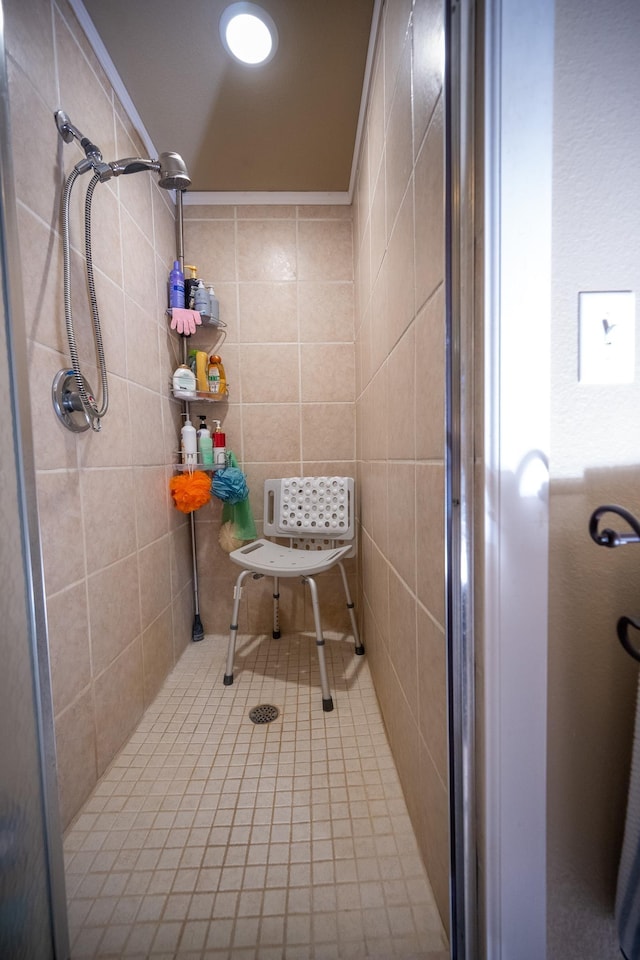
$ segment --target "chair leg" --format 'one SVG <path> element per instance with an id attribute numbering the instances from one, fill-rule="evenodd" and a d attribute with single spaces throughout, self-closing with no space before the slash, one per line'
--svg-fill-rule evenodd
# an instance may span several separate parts
<path id="1" fill-rule="evenodd" d="M 325 643 L 322 630 L 318 598 L 317 587 L 313 578 L 304 576 L 303 581 L 308 584 L 311 592 L 312 601 L 316 634 L 316 641 L 319 664 L 322 695 L 322 703 L 324 712 L 329 712 L 333 710 L 333 702 L 330 691 L 327 674 L 324 649 Z"/>
<path id="2" fill-rule="evenodd" d="M 233 684 L 233 667 L 238 626 L 239 608 L 242 592 L 242 584 L 244 580 L 251 572 L 247 570 L 242 570 L 238 577 L 234 589 L 234 600 L 228 647 L 226 666 L 226 670 L 223 679 L 224 686 Z"/>
<path id="3" fill-rule="evenodd" d="M 279 589 L 279 578 L 274 576 L 273 597 L 273 626 L 272 639 L 279 639 L 281 635 L 279 620 L 279 600 L 280 596 Z"/>
<path id="4" fill-rule="evenodd" d="M 355 606 L 352 600 L 350 592 L 346 572 L 343 563 L 339 561 L 338 565 L 341 571 L 348 609 L 350 617 L 355 644 L 355 654 L 362 655 L 366 652 L 360 638 L 355 615 Z"/>

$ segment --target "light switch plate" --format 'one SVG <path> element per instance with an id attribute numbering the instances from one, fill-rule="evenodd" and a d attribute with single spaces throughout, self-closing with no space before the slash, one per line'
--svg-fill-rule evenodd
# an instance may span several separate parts
<path id="1" fill-rule="evenodd" d="M 617 384 L 633 382 L 635 369 L 635 294 L 630 291 L 608 291 L 588 292 L 579 292 L 579 382 L 587 384 Z"/>

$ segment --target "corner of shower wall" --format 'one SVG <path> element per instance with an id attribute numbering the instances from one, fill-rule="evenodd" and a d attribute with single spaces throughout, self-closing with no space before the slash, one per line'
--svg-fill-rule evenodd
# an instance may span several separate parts
<path id="1" fill-rule="evenodd" d="M 100 145 L 107 159 L 146 153 L 69 6 L 46 0 L 7 4 L 6 20 L 20 256 L 25 266 L 23 280 L 38 501 L 46 592 L 62 820 L 68 824 L 137 723 L 190 638 L 192 611 L 191 563 L 188 524 L 170 505 L 168 481 L 177 446 L 179 408 L 168 396 L 169 375 L 177 360 L 177 342 L 169 336 L 164 318 L 166 274 L 175 254 L 174 213 L 165 195 L 145 173 L 97 188 L 93 211 L 95 267 L 110 388 L 110 408 L 100 433 L 69 434 L 54 415 L 50 397 L 54 374 L 69 365 L 64 322 L 59 208 L 63 177 L 80 157 L 75 144 L 65 145 L 59 136 L 52 115 L 61 107 Z M 74 208 L 72 222 L 74 305 L 80 329 L 88 313 L 80 272 L 82 237 L 79 208 Z M 98 384 L 92 347 L 81 334 L 79 350 L 90 381 Z"/>

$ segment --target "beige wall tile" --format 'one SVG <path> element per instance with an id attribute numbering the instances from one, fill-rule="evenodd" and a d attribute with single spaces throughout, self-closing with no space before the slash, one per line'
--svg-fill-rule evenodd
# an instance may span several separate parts
<path id="1" fill-rule="evenodd" d="M 416 465 L 416 501 L 417 561 L 417 592 L 418 598 L 440 624 L 444 624 L 444 492 L 444 465 L 428 463 Z"/>
<path id="2" fill-rule="evenodd" d="M 417 653 L 418 699 L 419 703 L 418 714 L 421 735 L 443 783 L 448 782 L 447 721 L 446 701 L 441 692 L 446 689 L 446 641 L 444 631 L 440 625 L 435 623 L 422 607 L 418 604 L 417 613 Z"/>
<path id="3" fill-rule="evenodd" d="M 441 286 L 419 314 L 415 323 L 415 351 L 416 457 L 420 459 L 439 460 L 444 457 L 445 383 L 445 319 L 444 286 Z"/>
<path id="4" fill-rule="evenodd" d="M 243 204 L 235 207 L 237 220 L 250 219 L 254 220 L 277 219 L 283 219 L 294 220 L 296 217 L 296 207 L 293 205 L 283 205 L 273 204 L 269 205 L 255 204 Z"/>
<path id="5" fill-rule="evenodd" d="M 68 352 L 64 320 L 62 245 L 58 238 L 52 237 L 46 225 L 28 209 L 19 205 L 17 208 L 20 256 L 21 263 L 29 265 L 28 269 L 22 269 L 22 284 L 25 322 L 28 337 L 57 351 Z M 39 292 L 34 297 L 34 289 Z"/>
<path id="6" fill-rule="evenodd" d="M 298 270 L 299 280 L 328 280 L 345 281 L 353 279 L 352 225 L 350 221 L 300 221 L 298 225 Z"/>
<path id="7" fill-rule="evenodd" d="M 78 444 L 83 441 L 65 428 L 54 412 L 51 397 L 51 389 L 54 378 L 60 369 L 67 369 L 68 359 L 60 354 L 51 351 L 32 342 L 29 348 L 29 379 L 33 443 L 36 468 L 45 470 L 64 469 L 75 469 L 78 464 Z"/>
<path id="8" fill-rule="evenodd" d="M 404 48 L 408 40 L 408 31 L 411 12 L 411 0 L 393 0 L 385 5 L 383 22 L 384 44 L 385 101 L 386 116 L 388 120 Z"/>
<path id="9" fill-rule="evenodd" d="M 26 73 L 31 75 L 34 87 L 45 101 L 51 104 L 57 101 L 57 95 L 51 10 L 49 4 L 36 0 L 25 0 L 19 3 L 8 3 L 4 10 L 7 51 Z"/>
<path id="10" fill-rule="evenodd" d="M 136 555 L 131 555 L 88 578 L 87 588 L 89 609 L 89 622 L 91 641 L 92 673 L 94 678 L 103 672 L 138 636 L 141 630 L 140 609 L 140 585 Z"/>
<path id="11" fill-rule="evenodd" d="M 256 283 L 239 283 L 239 338 L 242 343 L 297 342 L 298 334 L 296 284 L 288 282 L 280 283 Z"/>
<path id="12" fill-rule="evenodd" d="M 444 181 L 443 166 L 444 152 L 443 129 L 443 105 L 441 97 L 434 112 L 425 142 L 416 161 L 415 180 L 415 246 L 416 268 L 416 304 L 420 308 L 444 278 Z"/>
<path id="13" fill-rule="evenodd" d="M 131 421 L 131 462 L 141 465 L 159 465 L 165 462 L 163 435 L 162 407 L 160 395 L 136 385 L 130 382 L 128 387 L 129 397 L 129 406 Z"/>
<path id="14" fill-rule="evenodd" d="M 388 362 L 388 453 L 389 459 L 414 460 L 416 447 L 415 438 L 415 410 L 416 376 L 415 371 L 416 341 L 414 324 L 405 333 L 390 355 Z"/>
<path id="15" fill-rule="evenodd" d="M 386 215 L 387 237 L 390 237 L 401 203 L 409 184 L 413 168 L 413 149 L 411 99 L 411 48 L 408 42 L 404 46 L 399 66 L 398 75 L 389 117 L 385 147 Z"/>
<path id="16" fill-rule="evenodd" d="M 94 266 L 94 276 L 100 327 L 104 350 L 107 372 L 123 378 L 127 376 L 127 351 L 126 336 L 127 316 L 125 312 L 125 297 L 120 286 L 116 284 L 99 269 L 97 263 Z M 95 349 L 92 345 L 90 349 L 93 362 L 95 363 Z M 75 290 L 84 289 L 84 284 L 79 287 L 75 286 Z M 158 364 L 158 359 L 156 355 L 156 369 Z"/>
<path id="17" fill-rule="evenodd" d="M 125 298 L 126 322 L 126 367 L 129 380 L 150 390 L 159 391 L 165 388 L 165 383 L 161 382 L 160 349 L 158 322 L 155 314 L 143 309 L 126 294 Z"/>
<path id="18" fill-rule="evenodd" d="M 366 125 L 366 129 L 368 140 L 368 163 L 371 174 L 371 179 L 375 184 L 383 157 L 385 138 L 384 72 L 383 48 L 379 47 L 374 66 Z"/>
<path id="19" fill-rule="evenodd" d="M 237 245 L 238 277 L 239 281 L 265 281 L 278 282 L 295 280 L 298 272 L 296 249 L 296 224 L 292 221 L 248 221 L 240 221 L 237 226 Z"/>
<path id="20" fill-rule="evenodd" d="M 143 299 L 143 295 L 138 291 L 141 286 L 145 290 L 154 283 L 154 268 L 149 246 L 142 233 L 119 204 L 115 191 L 116 183 L 96 186 L 92 203 L 92 261 L 118 286 L 123 286 L 123 260 L 127 275 L 128 284 L 136 284 L 136 288 L 128 291 L 138 299 Z M 84 249 L 84 191 L 78 190 L 77 205 L 82 200 L 82 221 L 70 224 L 75 246 Z M 145 243 L 146 247 L 136 248 L 135 241 L 136 236 Z M 141 275 L 134 265 L 143 265 L 146 272 Z M 155 301 L 155 288 L 152 295 Z"/>
<path id="21" fill-rule="evenodd" d="M 144 707 L 142 653 L 141 640 L 136 640 L 97 678 L 94 685 L 95 696 L 96 748 L 98 774 L 101 776 L 109 762 L 131 733 L 140 719 Z"/>
<path id="22" fill-rule="evenodd" d="M 300 374 L 299 351 L 297 344 L 245 344 L 242 349 L 240 364 L 241 366 L 242 399 L 244 403 L 294 403 L 300 400 Z"/>
<path id="23" fill-rule="evenodd" d="M 82 529 L 80 487 L 80 477 L 78 471 L 71 470 L 51 473 L 41 472 L 38 476 L 38 504 L 45 579 L 47 593 L 55 593 L 83 578 L 85 574 L 85 560 L 81 549 L 70 549 L 69 545 L 77 545 Z"/>
<path id="24" fill-rule="evenodd" d="M 303 401 L 322 401 L 329 399 L 336 401 L 355 401 L 355 391 L 354 349 L 352 344 L 306 344 L 301 346 L 301 389 Z"/>
<path id="25" fill-rule="evenodd" d="M 353 404 L 345 403 L 304 403 L 302 407 L 302 455 L 305 460 L 317 460 L 326 459 L 328 455 L 337 460 L 353 460 L 355 453 L 355 420 Z"/>
<path id="26" fill-rule="evenodd" d="M 206 220 L 204 221 L 185 221 L 184 229 L 185 262 L 198 266 L 200 275 L 210 277 L 218 282 L 228 282 L 237 280 L 235 257 L 235 224 L 233 220 Z"/>
<path id="27" fill-rule="evenodd" d="M 30 80 L 10 59 L 7 65 L 11 105 L 12 128 L 19 130 L 28 117 L 31 130 L 38 130 L 37 135 L 13 137 L 15 189 L 17 197 L 46 223 L 50 223 L 59 210 L 58 178 L 50 177 L 45 180 L 42 175 L 43 170 L 49 169 L 58 152 L 59 136 L 50 112 L 39 97 Z"/>
<path id="28" fill-rule="evenodd" d="M 425 746 L 420 742 L 419 764 L 420 782 L 418 795 L 421 800 L 419 808 L 421 819 L 413 818 L 414 823 L 418 822 L 418 840 L 424 861 L 428 866 L 429 877 L 440 914 L 447 929 L 449 925 L 449 891 L 450 887 L 448 810 L 449 806 L 448 792 L 436 770 Z"/>
<path id="29" fill-rule="evenodd" d="M 191 205 L 185 202 L 184 209 L 184 220 L 235 220 L 236 213 L 236 209 L 234 205 L 216 204 Z"/>
<path id="30" fill-rule="evenodd" d="M 135 518 L 132 514 L 132 505 L 134 501 L 134 478 L 131 468 L 104 469 L 84 471 L 81 476 L 82 509 L 86 543 L 86 561 L 89 574 L 97 571 L 129 555 L 136 550 Z"/>
<path id="31" fill-rule="evenodd" d="M 168 532 L 168 512 L 170 505 L 169 501 L 170 497 L 166 475 L 166 468 L 161 466 L 134 467 L 136 528 L 138 548 L 143 547 L 162 536 Z"/>
<path id="32" fill-rule="evenodd" d="M 383 159 L 376 181 L 373 186 L 373 193 L 370 220 L 371 242 L 371 276 L 374 283 L 376 281 L 387 247 L 387 199 L 384 154 Z"/>
<path id="33" fill-rule="evenodd" d="M 54 714 L 58 714 L 69 706 L 89 683 L 91 676 L 89 649 L 87 644 L 88 626 L 87 594 L 85 581 L 79 583 L 48 598 L 47 606 L 48 633 Z"/>
<path id="34" fill-rule="evenodd" d="M 402 687 L 403 692 L 413 717 L 412 723 L 417 722 L 418 712 L 418 682 L 416 601 L 414 596 L 392 569 L 389 575 L 389 635 L 388 652 Z"/>
<path id="35" fill-rule="evenodd" d="M 56 751 L 61 828 L 66 828 L 97 782 L 98 776 L 96 757 L 95 729 L 92 692 L 89 687 L 55 719 Z"/>
<path id="36" fill-rule="evenodd" d="M 413 13 L 413 83 L 414 125 L 414 147 L 416 155 L 419 150 L 436 102 L 442 89 L 444 72 L 444 6 L 441 0 L 419 0 L 414 4 Z"/>
<path id="37" fill-rule="evenodd" d="M 130 413 L 127 381 L 114 376 L 108 376 L 109 402 L 108 412 L 101 422 L 100 432 L 86 431 L 78 440 L 81 467 L 118 466 L 129 466 L 132 461 L 132 455 L 130 431 Z M 99 380 L 95 371 L 90 372 L 87 368 L 85 375 L 96 392 L 99 387 Z"/>
<path id="38" fill-rule="evenodd" d="M 292 461 L 300 458 L 300 429 L 299 406 L 295 404 L 246 404 L 243 408 L 243 430 L 244 456 L 247 461 L 260 462 Z"/>
<path id="39" fill-rule="evenodd" d="M 142 629 L 146 630 L 149 626 L 165 609 L 170 600 L 171 591 L 170 568 L 170 541 L 168 537 L 163 537 L 139 551 L 138 556 L 140 583 L 140 605 L 142 621 Z"/>
<path id="40" fill-rule="evenodd" d="M 416 494 L 416 466 L 412 463 L 390 462 L 388 468 L 388 479 L 389 499 L 388 503 L 389 549 L 388 555 L 390 562 L 412 590 L 416 588 L 416 549 L 417 519 L 415 498 Z"/>
<path id="41" fill-rule="evenodd" d="M 301 343 L 318 342 L 352 342 L 354 334 L 354 320 L 353 285 L 352 281 L 338 282 L 311 281 L 297 283 L 300 338 Z"/>
<path id="42" fill-rule="evenodd" d="M 412 191 L 409 189 L 401 206 L 389 244 L 386 267 L 387 271 L 387 324 L 390 343 L 394 345 L 415 316 L 414 224 Z"/>
<path id="43" fill-rule="evenodd" d="M 142 640 L 144 697 L 145 709 L 152 703 L 164 680 L 174 664 L 171 608 L 167 608 L 143 633 Z"/>

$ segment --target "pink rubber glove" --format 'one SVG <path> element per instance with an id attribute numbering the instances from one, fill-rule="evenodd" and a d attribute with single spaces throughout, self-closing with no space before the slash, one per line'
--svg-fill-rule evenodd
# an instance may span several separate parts
<path id="1" fill-rule="evenodd" d="M 182 308 L 172 308 L 171 313 L 172 317 L 170 326 L 172 330 L 176 330 L 180 334 L 187 336 L 195 333 L 196 327 L 202 323 L 201 317 L 198 311 Z"/>

